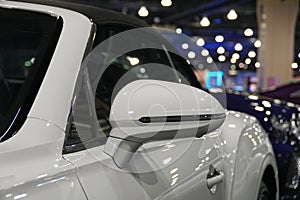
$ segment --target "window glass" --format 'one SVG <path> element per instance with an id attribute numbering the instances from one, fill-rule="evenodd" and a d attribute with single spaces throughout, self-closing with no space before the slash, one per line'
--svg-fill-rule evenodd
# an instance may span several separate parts
<path id="1" fill-rule="evenodd" d="M 156 45 L 161 47 L 160 49 L 150 48 L 143 44 L 143 39 L 140 39 L 138 45 L 140 48 L 121 54 L 118 52 L 119 48 L 108 44 L 107 48 L 95 53 L 98 59 L 90 59 L 93 66 L 88 66 L 89 70 L 89 78 L 91 82 L 93 101 L 98 128 L 97 134 L 91 133 L 96 128 L 89 124 L 87 117 L 93 115 L 92 111 L 88 113 L 80 109 L 85 104 L 79 105 L 83 102 L 89 102 L 87 95 L 78 95 L 77 105 L 75 107 L 76 118 L 72 124 L 69 133 L 71 139 L 68 139 L 66 143 L 65 152 L 70 152 L 78 150 L 81 148 L 88 148 L 105 143 L 107 137 L 111 129 L 109 121 L 110 108 L 114 98 L 121 89 L 127 84 L 136 80 L 143 79 L 161 80 L 186 84 L 191 84 L 198 87 L 199 85 L 191 69 L 186 60 L 176 54 L 166 50 L 163 43 Z M 121 25 L 107 25 L 98 27 L 94 45 L 94 49 L 106 39 L 111 37 L 121 32 L 132 29 L 130 27 L 125 27 Z M 136 35 L 131 35 L 126 39 L 129 44 L 136 42 Z M 144 43 L 158 42 L 155 37 L 159 37 L 157 33 L 152 40 Z M 97 68 L 104 68 L 103 65 L 107 65 L 103 73 L 99 73 Z M 108 57 L 114 58 L 107 63 L 109 64 L 103 64 Z M 72 151 L 72 143 L 78 144 L 74 146 Z M 164 42 L 166 40 L 159 38 Z"/>
<path id="2" fill-rule="evenodd" d="M 115 59 L 108 67 L 105 71 L 100 80 L 97 87 L 96 94 L 96 110 L 97 108 L 97 102 L 101 101 L 104 106 L 100 106 L 103 108 L 101 112 L 107 119 L 109 114 L 111 104 L 119 91 L 126 85 L 136 80 L 142 79 L 163 80 L 161 81 L 177 82 L 189 84 L 189 81 L 185 78 L 188 77 L 186 72 L 181 69 L 182 64 L 185 62 L 172 53 L 157 49 L 139 49 L 134 51 L 127 53 Z M 181 70 L 183 73 L 178 73 L 177 69 Z M 177 66 L 174 70 L 171 65 Z M 170 55 L 170 61 L 168 58 Z"/>
<path id="3" fill-rule="evenodd" d="M 193 74 L 191 69 L 186 60 L 174 53 L 164 50 L 163 46 L 165 41 L 161 38 L 158 40 L 153 37 L 153 42 L 161 42 L 162 47 L 161 49 L 147 48 L 142 48 L 126 53 L 114 59 L 106 69 L 99 82 L 98 82 L 95 96 L 96 100 L 95 102 L 97 113 L 100 113 L 97 119 L 106 118 L 108 120 L 111 103 L 112 103 L 115 96 L 123 87 L 129 83 L 139 79 L 147 79 L 167 81 L 192 85 L 199 88 L 199 85 Z M 105 26 L 105 30 L 101 27 L 98 29 L 102 31 L 101 37 L 108 38 L 123 31 L 131 29 L 129 27 Z M 103 54 L 114 54 L 114 48 L 110 48 L 107 52 L 103 52 Z M 96 46 L 103 41 L 99 37 L 94 45 Z M 132 42 L 135 42 L 135 37 L 133 34 L 132 38 Z M 99 102 L 101 102 L 101 106 L 99 106 Z M 156 37 L 159 37 L 157 33 Z M 140 44 L 141 47 L 144 45 Z"/>
<path id="4" fill-rule="evenodd" d="M 53 53 L 61 30 L 62 23 L 60 18 L 50 16 L 46 14 L 32 12 L 12 9 L 6 9 L 0 8 L 0 89 L 1 93 L 0 98 L 0 142 L 9 138 L 17 132 L 22 125 L 33 102 Z"/>

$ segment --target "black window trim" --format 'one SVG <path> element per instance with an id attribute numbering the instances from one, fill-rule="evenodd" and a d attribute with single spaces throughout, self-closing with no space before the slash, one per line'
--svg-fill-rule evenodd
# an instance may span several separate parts
<path id="1" fill-rule="evenodd" d="M 72 114 L 73 108 L 73 104 L 75 97 L 76 96 L 73 96 L 69 113 L 67 121 L 67 125 L 65 129 L 65 139 L 64 144 L 62 149 L 62 153 L 65 154 L 74 153 L 80 151 L 87 149 L 86 148 L 82 141 L 78 142 L 79 143 L 67 144 L 68 137 L 70 133 L 74 121 L 73 112 Z M 83 62 L 84 60 L 92 50 L 95 38 L 95 36 L 97 33 L 97 24 L 91 19 L 92 26 L 87 44 L 82 61 Z M 78 79 L 75 87 L 80 87 L 78 84 Z M 90 140 L 92 141 L 86 142 L 89 143 L 94 143 L 94 141 Z M 82 73 L 82 68 L 81 71 L 78 73 Z"/>

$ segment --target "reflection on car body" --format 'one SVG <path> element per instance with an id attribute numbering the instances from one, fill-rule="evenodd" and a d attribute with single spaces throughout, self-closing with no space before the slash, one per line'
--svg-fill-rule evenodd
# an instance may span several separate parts
<path id="1" fill-rule="evenodd" d="M 209 88 L 209 92 L 219 100 L 223 106 L 230 110 L 233 110 L 249 114 L 255 116 L 267 133 L 275 151 L 279 171 L 280 195 L 281 199 L 296 199 L 300 198 L 299 193 L 299 166 L 298 162 L 299 154 L 299 126 L 300 122 L 299 113 L 300 108 L 297 104 L 278 99 L 279 97 L 274 99 L 254 94 L 228 90 L 225 95 L 225 88 L 222 86 Z M 192 50 L 196 46 L 196 42 L 190 38 L 186 37 L 181 37 L 176 34 L 171 33 L 167 30 L 159 30 L 160 33 L 175 46 L 176 46 L 179 52 L 182 51 L 181 47 L 176 44 L 180 43 L 187 42 Z M 209 65 L 209 69 L 201 69 L 191 64 L 190 66 L 193 70 L 199 83 L 200 83 L 204 89 L 207 85 L 207 75 L 211 69 L 216 73 L 218 73 L 218 69 L 211 65 Z M 205 65 L 206 61 L 207 61 L 205 56 L 201 57 L 198 59 L 191 60 L 191 63 L 202 63 L 199 65 Z M 285 86 L 288 88 L 285 92 L 292 91 L 290 90 L 296 91 L 298 87 L 294 87 L 300 83 L 294 82 L 289 89 L 289 85 Z M 284 95 L 279 94 L 280 98 L 284 99 Z M 283 88 L 278 90 L 278 93 L 286 87 L 284 86 Z"/>
<path id="2" fill-rule="evenodd" d="M 299 166 L 298 162 L 299 156 L 299 126 L 300 122 L 299 113 L 300 107 L 296 104 L 286 102 L 279 100 L 251 94 L 242 94 L 232 93 L 228 92 L 227 97 L 228 103 L 226 108 L 250 114 L 256 117 L 267 133 L 273 146 L 277 161 L 279 173 L 280 190 L 281 198 L 286 199 L 300 198 L 299 193 L 299 183 L 300 179 L 299 174 Z M 239 106 L 243 101 L 243 106 Z"/>
<path id="3" fill-rule="evenodd" d="M 41 38 L 30 55 L 26 55 L 31 46 L 21 48 L 27 53 L 13 59 L 21 63 L 4 62 L 5 68 L 1 66 L 3 73 L 4 81 L 9 80 L 6 68 L 19 67 L 24 76 L 21 79 L 22 86 L 13 92 L 12 100 L 4 105 L 9 109 L 2 111 L 0 142 L 0 199 L 11 199 L 130 199 L 215 199 L 279 199 L 276 161 L 270 142 L 264 130 L 254 117 L 236 111 L 226 111 L 214 97 L 201 89 L 186 61 L 176 54 L 176 50 L 155 31 L 135 18 L 112 12 L 82 5 L 32 0 L 24 2 L 0 1 L 1 20 L 8 22 L 1 26 L 1 32 L 25 32 L 29 34 L 41 33 Z M 6 36 L 0 33 L 1 58 L 12 59 L 3 52 Z M 11 49 L 17 51 L 19 43 L 6 42 Z M 3 82 L 9 90 L 12 82 Z M 18 38 L 21 44 L 27 43 Z"/>

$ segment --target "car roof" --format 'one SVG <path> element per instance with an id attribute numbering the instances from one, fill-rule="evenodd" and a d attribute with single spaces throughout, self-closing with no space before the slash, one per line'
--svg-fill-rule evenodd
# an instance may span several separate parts
<path id="1" fill-rule="evenodd" d="M 91 19 L 91 20 L 97 24 L 100 24 L 104 22 L 117 22 L 123 24 L 133 25 L 139 27 L 148 27 L 149 25 L 145 22 L 134 17 L 117 12 L 112 11 L 105 9 L 100 8 L 81 4 L 66 2 L 61 1 L 45 0 L 14 0 L 12 1 L 31 3 L 51 6 L 58 7 L 78 12 L 86 16 Z"/>

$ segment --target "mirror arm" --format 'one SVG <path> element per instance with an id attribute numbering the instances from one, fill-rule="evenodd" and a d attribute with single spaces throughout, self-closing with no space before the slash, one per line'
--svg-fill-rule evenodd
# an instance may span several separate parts
<path id="1" fill-rule="evenodd" d="M 114 162 L 120 169 L 127 168 L 129 164 L 131 159 L 135 153 L 139 148 L 141 146 L 145 143 L 153 141 L 157 141 L 168 140 L 176 138 L 178 139 L 181 138 L 195 137 L 198 138 L 215 129 L 222 124 L 225 118 L 221 118 L 219 119 L 215 119 L 215 126 L 210 125 L 210 120 L 205 121 L 202 125 L 197 127 L 184 129 L 178 129 L 178 126 L 177 129 L 160 131 L 156 133 L 150 132 L 132 135 L 125 135 L 121 128 L 113 128 L 105 146 L 104 152 L 112 158 Z M 131 131 L 138 133 L 138 129 Z"/>
<path id="2" fill-rule="evenodd" d="M 142 144 L 142 143 L 126 140 L 119 138 L 112 137 L 110 136 L 107 141 L 107 142 L 105 146 L 104 152 L 107 154 L 112 158 L 114 162 L 119 168 L 124 169 L 122 168 L 127 168 L 133 155 L 138 149 Z"/>

